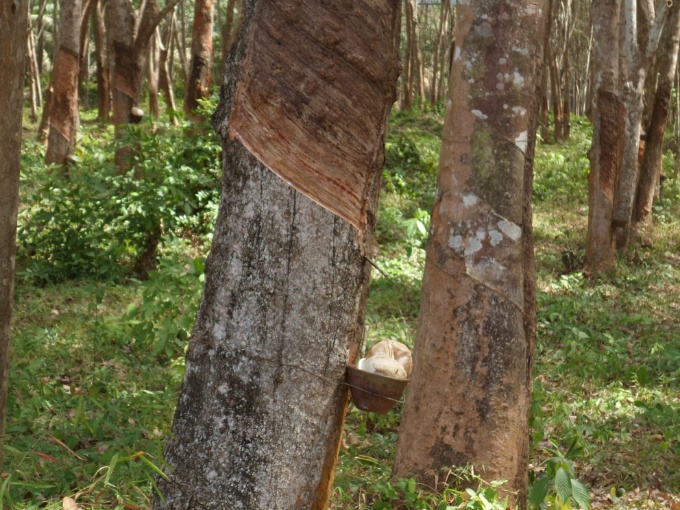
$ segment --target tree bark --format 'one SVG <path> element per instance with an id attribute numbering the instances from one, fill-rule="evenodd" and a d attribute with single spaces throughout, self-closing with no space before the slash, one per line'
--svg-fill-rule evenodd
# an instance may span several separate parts
<path id="1" fill-rule="evenodd" d="M 111 109 L 110 69 L 106 46 L 105 31 L 101 0 L 93 0 L 95 3 L 92 13 L 93 36 L 95 47 L 96 77 L 97 83 L 98 107 L 98 117 L 100 121 L 105 122 L 109 120 Z"/>
<path id="2" fill-rule="evenodd" d="M 611 267 L 616 259 L 614 230 L 612 224 L 613 207 L 617 180 L 621 163 L 621 156 L 625 110 L 621 99 L 618 94 L 619 86 L 619 14 L 621 0 L 594 0 L 592 6 L 593 34 L 593 70 L 594 74 L 592 110 L 593 128 L 593 141 L 589 152 L 590 164 L 589 187 L 589 213 L 586 252 L 585 271 L 589 273 L 601 272 Z"/>
<path id="3" fill-rule="evenodd" d="M 625 109 L 625 123 L 620 172 L 614 202 L 612 219 L 616 234 L 616 248 L 621 251 L 625 250 L 629 240 L 633 206 L 638 175 L 640 124 L 643 106 L 644 86 L 649 66 L 656 54 L 662 29 L 665 23 L 669 7 L 669 3 L 663 2 L 657 12 L 652 27 L 639 29 L 640 25 L 637 15 L 637 0 L 624 0 L 624 47 L 621 76 L 624 81 L 621 94 Z M 642 38 L 642 44 L 638 47 L 639 31 L 648 36 Z"/>
<path id="4" fill-rule="evenodd" d="M 633 217 L 635 224 L 650 220 L 656 185 L 658 184 L 662 169 L 663 147 L 664 135 L 668 121 L 673 85 L 677 67 L 678 53 L 680 42 L 680 8 L 675 7 L 672 11 L 666 30 L 664 41 L 660 46 L 658 57 L 659 61 L 659 74 L 650 123 L 647 129 L 647 137 L 638 186 Z"/>
<path id="5" fill-rule="evenodd" d="M 284 0 L 276 2 L 246 0 L 242 29 L 229 56 L 216 126 L 223 142 L 224 175 L 221 206 L 211 253 L 206 265 L 206 286 L 187 355 L 187 368 L 173 425 L 173 436 L 166 450 L 169 480 L 157 479 L 164 500 L 156 499 L 153 508 L 265 509 L 320 509 L 327 508 L 347 400 L 347 389 L 342 384 L 347 362 L 355 359 L 363 333 L 363 319 L 370 265 L 365 256 L 366 243 L 374 227 L 386 122 L 394 97 L 398 66 L 399 1 L 387 0 L 363 5 L 360 11 L 348 4 Z M 367 229 L 360 231 L 303 196 L 256 160 L 234 136 L 234 112 L 240 111 L 243 87 L 258 76 L 265 80 L 262 101 L 279 106 L 273 117 L 261 119 L 264 124 L 294 122 L 296 128 L 305 129 L 325 145 L 330 138 L 349 136 L 350 148 L 359 143 L 356 130 L 371 124 L 376 130 L 366 189 Z M 314 148 L 292 144 L 282 158 Z M 271 129 L 283 135 L 288 132 L 278 124 Z"/>
<path id="6" fill-rule="evenodd" d="M 485 479 L 508 480 L 504 488 L 522 506 L 526 499 L 528 456 L 528 420 L 535 304 L 531 223 L 531 181 L 539 91 L 540 67 L 543 51 L 547 2 L 501 0 L 458 4 L 456 51 L 442 147 L 439 175 L 428 245 L 411 387 L 405 403 L 395 458 L 395 475 L 402 476 L 414 473 L 432 485 L 440 468 L 473 464 Z"/>
<path id="7" fill-rule="evenodd" d="M 82 5 L 80 0 L 63 0 L 61 7 L 61 12 L 59 32 L 61 36 L 51 78 L 52 98 L 52 106 L 49 116 L 49 122 L 45 160 L 47 165 L 52 164 L 62 165 L 66 164 L 73 153 L 75 145 L 75 137 L 79 122 L 78 98 L 79 54 L 79 37 L 82 20 Z"/>
<path id="8" fill-rule="evenodd" d="M 163 94 L 166 104 L 167 113 L 169 122 L 175 125 L 179 124 L 177 117 L 172 78 L 168 57 L 170 47 L 172 46 L 173 33 L 175 29 L 174 14 L 166 24 L 163 37 L 158 39 L 159 49 L 159 88 Z"/>
<path id="9" fill-rule="evenodd" d="M 208 98 L 210 94 L 211 71 L 213 54 L 212 36 L 213 28 L 213 20 L 215 0 L 196 0 L 195 4 L 192 36 L 191 59 L 189 80 L 185 85 L 185 100 L 184 104 L 185 118 L 197 121 L 202 118 L 196 111 L 199 106 L 199 100 Z"/>
<path id="10" fill-rule="evenodd" d="M 157 32 L 152 38 L 149 48 L 149 53 L 147 62 L 148 78 L 149 112 L 154 120 L 154 129 L 155 131 L 159 118 L 159 102 L 158 98 L 159 92 L 160 68 L 160 57 L 158 43 L 158 36 Z"/>
<path id="11" fill-rule="evenodd" d="M 112 98 L 113 120 L 116 130 L 116 136 L 120 136 L 122 128 L 131 121 L 131 111 L 134 106 L 139 106 L 141 87 L 149 43 L 158 25 L 174 8 L 178 0 L 168 0 L 163 8 L 159 7 L 157 0 L 146 0 L 142 5 L 142 11 L 137 13 L 133 10 L 131 0 L 109 0 L 106 12 L 107 30 L 112 40 L 113 53 L 112 58 L 113 77 L 112 82 Z M 126 169 L 133 149 L 129 145 L 116 150 L 115 163 L 122 172 Z"/>
<path id="12" fill-rule="evenodd" d="M 405 14 L 404 15 L 406 23 L 406 45 L 403 57 L 403 62 L 401 80 L 400 110 L 408 110 L 412 107 L 413 91 L 413 83 L 412 76 L 414 63 L 413 62 L 413 54 L 412 45 L 414 44 L 412 32 L 413 33 L 412 25 L 413 21 L 412 5 L 409 0 L 405 0 L 404 4 L 405 8 Z"/>
<path id="13" fill-rule="evenodd" d="M 14 282 L 17 216 L 18 206 L 24 80 L 28 5 L 28 0 L 0 0 L 0 89 L 3 99 L 0 103 L 0 151 L 1 156 L 0 161 L 0 206 L 0 465 L 2 465 L 4 432 L 7 409 L 7 401 L 9 374 L 9 353 Z"/>

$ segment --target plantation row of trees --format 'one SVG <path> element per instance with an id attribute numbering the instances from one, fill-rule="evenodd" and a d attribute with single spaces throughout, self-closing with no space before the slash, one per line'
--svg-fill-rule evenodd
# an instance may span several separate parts
<path id="1" fill-rule="evenodd" d="M 375 225 L 387 117 L 396 99 L 404 109 L 445 99 L 447 115 L 428 247 L 413 382 L 406 402 L 394 471 L 434 480 L 438 467 L 469 464 L 485 466 L 487 478 L 508 480 L 507 492 L 521 504 L 527 497 L 528 422 L 535 327 L 535 296 L 531 201 L 534 146 L 539 125 L 551 103 L 556 140 L 568 139 L 570 111 L 589 112 L 594 124 L 586 268 L 591 273 L 608 269 L 628 244 L 636 224 L 649 218 L 654 187 L 660 178 L 663 136 L 669 117 L 680 35 L 680 5 L 600 0 L 593 2 L 503 0 L 458 5 L 421 3 L 385 0 L 367 5 L 320 5 L 315 1 L 230 1 L 224 10 L 208 0 L 193 5 L 193 30 L 185 29 L 189 7 L 175 1 L 146 0 L 136 7 L 130 0 L 63 0 L 60 5 L 6 3 L 15 36 L 26 55 L 29 97 L 37 115 L 43 76 L 50 74 L 42 110 L 47 162 L 66 169 L 72 164 L 81 107 L 89 89 L 90 54 L 94 55 L 100 121 L 113 123 L 120 137 L 139 113 L 146 79 L 150 110 L 157 118 L 161 91 L 175 121 L 173 70 L 178 64 L 183 74 L 185 116 L 194 118 L 199 100 L 209 96 L 214 34 L 221 34 L 218 57 L 225 58 L 224 85 L 215 123 L 223 148 L 222 200 L 206 270 L 206 286 L 187 354 L 187 369 L 166 455 L 169 468 L 158 480 L 157 508 L 323 508 L 327 505 L 348 395 L 342 383 L 346 364 L 355 360 L 360 346 L 370 270 L 370 241 Z M 135 144 L 120 144 L 115 161 L 122 174 L 131 165 Z M 21 91 L 21 71 L 4 62 L 12 79 L 6 90 Z M 11 283 L 13 243 L 9 243 L 2 278 Z M 16 229 L 16 199 L 11 203 L 3 233 Z M 2 191 L 16 197 L 17 180 L 5 180 Z M 645 155 L 640 159 L 640 131 L 647 131 Z M 12 127 L 21 126 L 12 111 Z"/>

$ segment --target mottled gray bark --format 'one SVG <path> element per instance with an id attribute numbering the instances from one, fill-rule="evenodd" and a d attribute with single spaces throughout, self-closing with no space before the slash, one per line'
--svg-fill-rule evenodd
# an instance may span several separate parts
<path id="1" fill-rule="evenodd" d="M 500 0 L 458 4 L 456 51 L 442 145 L 437 189 L 428 245 L 417 340 L 415 346 L 413 379 L 405 404 L 395 459 L 395 473 L 401 477 L 413 472 L 432 485 L 440 468 L 472 464 L 485 479 L 508 480 L 504 488 L 521 507 L 526 498 L 528 457 L 528 425 L 535 308 L 531 214 L 531 185 L 537 113 L 540 96 L 538 85 L 543 49 L 547 1 Z"/>
<path id="2" fill-rule="evenodd" d="M 0 81 L 0 94 L 3 99 L 0 103 L 0 190 L 0 466 L 2 466 L 2 445 L 7 407 L 7 396 L 9 373 L 9 349 L 14 280 L 17 216 L 19 185 L 23 98 L 28 0 L 0 0 Z"/>
<path id="3" fill-rule="evenodd" d="M 206 265 L 206 286 L 187 355 L 186 373 L 173 425 L 173 437 L 166 448 L 169 480 L 157 479 L 164 500 L 156 499 L 155 509 L 323 509 L 328 504 L 348 395 L 343 382 L 346 364 L 355 359 L 364 328 L 363 321 L 370 265 L 365 256 L 366 240 L 375 225 L 375 214 L 383 156 L 382 139 L 375 140 L 376 153 L 369 171 L 367 194 L 367 225 L 365 234 L 296 191 L 264 166 L 228 134 L 236 88 L 245 73 L 254 72 L 242 65 L 261 18 L 282 13 L 299 24 L 297 34 L 317 24 L 306 13 L 294 11 L 301 3 L 246 0 L 242 29 L 228 59 L 221 103 L 215 123 L 224 143 L 224 175 L 221 204 L 211 253 Z M 352 69 L 340 55 L 347 36 L 339 32 L 349 28 L 348 19 L 372 25 L 364 33 L 365 48 L 373 48 L 370 60 L 358 65 L 365 78 L 377 67 L 373 64 L 389 61 L 389 75 L 374 77 L 376 86 L 385 88 L 380 119 L 365 119 L 380 124 L 383 136 L 396 81 L 399 2 L 391 0 L 376 3 L 369 10 L 341 12 L 342 6 L 325 7 L 312 0 L 302 3 L 302 9 L 327 9 L 326 44 L 343 41 L 330 52 L 340 68 Z M 287 87 L 298 92 L 299 123 L 310 122 L 305 109 L 305 94 L 323 94 L 329 103 L 351 98 L 354 91 L 334 87 L 337 74 L 327 74 L 322 81 L 331 88 L 320 91 L 315 86 L 318 76 L 306 74 L 308 90 L 291 80 Z M 301 51 L 289 47 L 289 61 L 282 61 L 279 70 L 299 69 Z M 266 46 L 256 45 L 259 53 L 273 50 Z M 329 131 L 316 129 L 324 137 L 333 136 Z M 283 108 L 294 106 L 288 101 L 282 101 Z"/>

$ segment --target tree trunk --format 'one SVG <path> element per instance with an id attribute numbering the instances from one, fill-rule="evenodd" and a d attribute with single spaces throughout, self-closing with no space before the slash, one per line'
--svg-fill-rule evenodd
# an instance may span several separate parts
<path id="1" fill-rule="evenodd" d="M 498 0 L 458 4 L 456 52 L 440 162 L 439 176 L 428 245 L 412 383 L 404 407 L 395 460 L 395 475 L 404 477 L 413 472 L 432 485 L 440 468 L 473 464 L 485 479 L 508 480 L 504 488 L 521 505 L 526 501 L 528 457 L 528 426 L 534 322 L 533 238 L 531 228 L 531 181 L 539 89 L 540 65 L 543 50 L 547 2 Z"/>
<path id="2" fill-rule="evenodd" d="M 152 39 L 149 49 L 149 53 L 147 63 L 148 77 L 149 111 L 154 121 L 154 129 L 155 131 L 159 118 L 159 102 L 158 97 L 159 93 L 160 63 L 157 33 Z"/>
<path id="3" fill-rule="evenodd" d="M 413 7 L 409 0 L 405 0 L 404 4 L 405 8 L 406 34 L 406 45 L 403 57 L 403 65 L 401 77 L 402 87 L 400 101 L 400 110 L 409 110 L 412 106 L 413 93 L 412 82 L 412 75 L 414 66 L 412 45 L 414 44 L 413 37 L 413 30 L 411 26 L 413 23 Z"/>
<path id="4" fill-rule="evenodd" d="M 569 64 L 569 52 L 567 48 L 564 55 L 564 70 L 562 74 L 564 79 L 563 98 L 562 115 L 561 138 L 562 142 L 568 140 L 570 136 L 570 126 L 571 104 L 571 93 L 572 89 L 571 82 L 571 74 Z"/>
<path id="5" fill-rule="evenodd" d="M 89 34 L 90 20 L 93 9 L 97 0 L 82 0 L 82 19 L 80 25 L 79 48 L 79 76 L 78 80 L 79 88 L 79 99 L 81 104 L 89 104 L 88 92 L 89 72 L 89 47 L 90 41 Z"/>
<path id="6" fill-rule="evenodd" d="M 561 80 L 557 60 L 556 53 L 549 51 L 550 59 L 547 64 L 548 64 L 550 72 L 550 81 L 553 115 L 555 138 L 557 142 L 563 141 L 562 135 L 563 131 L 562 105 L 561 98 L 562 94 L 561 87 Z"/>
<path id="7" fill-rule="evenodd" d="M 347 388 L 342 385 L 347 362 L 355 359 L 363 333 L 363 318 L 370 265 L 364 254 L 374 226 L 387 117 L 394 98 L 398 66 L 399 3 L 389 0 L 362 5 L 361 12 L 348 4 L 321 4 L 315 0 L 267 2 L 245 1 L 243 25 L 224 74 L 228 78 L 217 117 L 217 127 L 223 142 L 224 175 L 221 206 L 212 249 L 206 267 L 206 287 L 187 355 L 187 369 L 173 425 L 173 436 L 166 451 L 170 481 L 157 479 L 164 500 L 156 499 L 153 508 L 265 509 L 327 509 L 347 401 Z M 252 150 L 269 159 L 271 145 L 247 138 L 247 129 L 262 126 L 276 134 L 274 153 L 283 158 L 320 154 L 330 145 L 344 151 L 369 143 L 366 194 L 367 227 L 364 233 L 328 212 L 285 183 L 255 159 L 238 140 L 247 139 Z M 269 108 L 269 114 L 250 124 L 242 116 L 249 97 L 262 98 L 252 106 Z M 285 151 L 281 151 L 281 138 L 295 132 Z M 301 132 L 317 140 L 318 148 L 306 139 L 297 146 Z M 363 140 L 363 130 L 372 125 L 372 140 Z"/>
<path id="8" fill-rule="evenodd" d="M 174 96 L 174 91 L 171 72 L 172 67 L 169 65 L 168 54 L 171 46 L 175 24 L 173 15 L 165 26 L 163 38 L 159 38 L 158 44 L 160 49 L 159 56 L 159 88 L 162 92 L 165 100 L 169 122 L 175 125 L 179 124 L 176 113 L 176 106 Z"/>
<path id="9" fill-rule="evenodd" d="M 30 97 L 30 105 L 31 109 L 30 118 L 32 122 L 37 122 L 37 110 L 42 107 L 42 98 L 40 80 L 36 58 L 36 53 L 34 36 L 30 20 L 30 3 L 26 2 L 29 9 L 28 20 L 27 39 L 26 66 L 28 70 Z"/>
<path id="10" fill-rule="evenodd" d="M 74 151 L 76 133 L 79 122 L 78 98 L 79 54 L 79 37 L 82 18 L 82 5 L 80 0 L 62 0 L 59 32 L 61 37 L 51 77 L 52 99 L 52 108 L 50 112 L 45 162 L 49 164 L 63 165 L 67 163 Z"/>
<path id="11" fill-rule="evenodd" d="M 625 112 L 623 104 L 618 94 L 619 84 L 619 71 L 618 67 L 619 53 L 619 14 L 621 0 L 594 0 L 592 6 L 593 34 L 593 99 L 592 103 L 593 137 L 591 148 L 589 152 L 590 164 L 589 187 L 589 213 L 585 268 L 586 272 L 601 272 L 611 267 L 615 262 L 615 238 L 612 223 L 613 207 L 618 174 L 620 166 Z"/>
<path id="12" fill-rule="evenodd" d="M 106 47 L 105 30 L 102 9 L 101 0 L 92 0 L 96 3 L 92 12 L 93 37 L 95 46 L 95 53 L 96 71 L 98 102 L 98 117 L 100 121 L 107 122 L 109 118 L 111 109 L 110 69 Z"/>
<path id="13" fill-rule="evenodd" d="M 194 14 L 192 37 L 191 59 L 189 81 L 185 85 L 185 96 L 184 109 L 186 118 L 197 121 L 202 118 L 196 111 L 199 106 L 199 100 L 209 98 L 210 93 L 211 70 L 213 54 L 212 36 L 213 32 L 213 17 L 215 0 L 196 0 Z"/>
<path id="14" fill-rule="evenodd" d="M 28 5 L 28 0 L 0 0 L 0 32 L 3 36 L 0 40 L 0 89 L 3 99 L 0 103 L 0 151 L 1 156 L 0 161 L 0 209 L 0 466 L 2 465 L 4 432 L 5 428 L 9 374 L 9 354 L 14 282 L 17 219 L 18 206 L 24 81 Z"/>
<path id="15" fill-rule="evenodd" d="M 633 206 L 638 176 L 640 127 L 643 105 L 644 86 L 649 66 L 656 55 L 660 36 L 667 17 L 669 6 L 666 2 L 661 4 L 652 26 L 640 29 L 635 0 L 625 0 L 624 5 L 624 37 L 625 51 L 621 60 L 622 66 L 621 76 L 625 82 L 621 95 L 626 111 L 620 174 L 615 195 L 612 219 L 616 234 L 616 248 L 621 252 L 627 247 L 630 234 Z M 643 37 L 642 46 L 638 47 L 638 30 L 649 37 Z"/>
<path id="16" fill-rule="evenodd" d="M 160 9 L 157 0 L 146 0 L 142 5 L 143 10 L 137 14 L 133 10 L 131 0 L 110 0 L 106 10 L 107 30 L 112 40 L 113 51 L 112 60 L 113 75 L 112 82 L 112 97 L 113 121 L 116 128 L 116 136 L 120 136 L 122 128 L 132 120 L 131 111 L 134 106 L 139 106 L 141 87 L 149 43 L 158 25 L 174 8 L 178 0 L 168 0 L 164 8 Z M 115 163 L 122 172 L 126 169 L 133 150 L 129 145 L 116 150 Z"/>
<path id="17" fill-rule="evenodd" d="M 668 120 L 674 79 L 676 72 L 680 39 L 680 9 L 674 8 L 665 31 L 665 39 L 661 45 L 658 56 L 659 62 L 659 73 L 658 82 L 654 99 L 650 124 L 647 130 L 647 140 L 641 168 L 640 180 L 638 184 L 634 213 L 633 217 L 636 224 L 649 220 L 651 216 L 655 188 L 659 181 L 662 169 L 663 146 L 664 136 Z"/>

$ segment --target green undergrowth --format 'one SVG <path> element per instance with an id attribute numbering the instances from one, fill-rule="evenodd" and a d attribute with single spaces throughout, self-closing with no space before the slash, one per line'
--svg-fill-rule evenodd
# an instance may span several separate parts
<path id="1" fill-rule="evenodd" d="M 5 458 L 0 485 L 0 501 L 11 508 L 61 508 L 61 497 L 77 495 L 84 508 L 148 508 L 183 374 L 183 357 L 202 290 L 204 264 L 217 205 L 219 184 L 219 148 L 210 130 L 186 124 L 178 127 L 162 124 L 157 137 L 145 123 L 128 134 L 140 143 L 142 156 L 129 175 L 119 175 L 111 165 L 112 132 L 93 122 L 86 111 L 77 167 L 66 177 L 41 165 L 42 147 L 24 137 L 19 257 Z M 680 179 L 673 178 L 671 157 L 665 159 L 668 177 L 661 202 L 654 207 L 655 223 L 645 228 L 615 268 L 602 276 L 586 278 L 582 272 L 587 222 L 587 182 L 590 127 L 584 119 L 572 119 L 572 140 L 561 145 L 537 146 L 534 212 L 538 297 L 537 339 L 531 421 L 531 498 L 541 508 L 576 508 L 591 496 L 593 508 L 669 508 L 680 493 L 680 230 Z M 399 112 L 392 115 L 387 141 L 386 162 L 373 262 L 380 269 L 373 272 L 367 314 L 367 345 L 388 337 L 412 345 L 415 340 L 427 233 L 434 192 L 443 119 L 440 109 L 424 112 Z M 400 407 L 383 416 L 362 412 L 350 405 L 340 452 L 331 505 L 333 510 L 367 509 L 502 509 L 502 488 L 482 481 L 471 467 L 441 470 L 437 491 L 410 479 L 393 479 L 391 469 L 400 418 Z M 134 266 L 151 234 L 158 236 L 157 265 L 141 279 Z M 141 172 L 149 182 L 134 182 Z"/>

